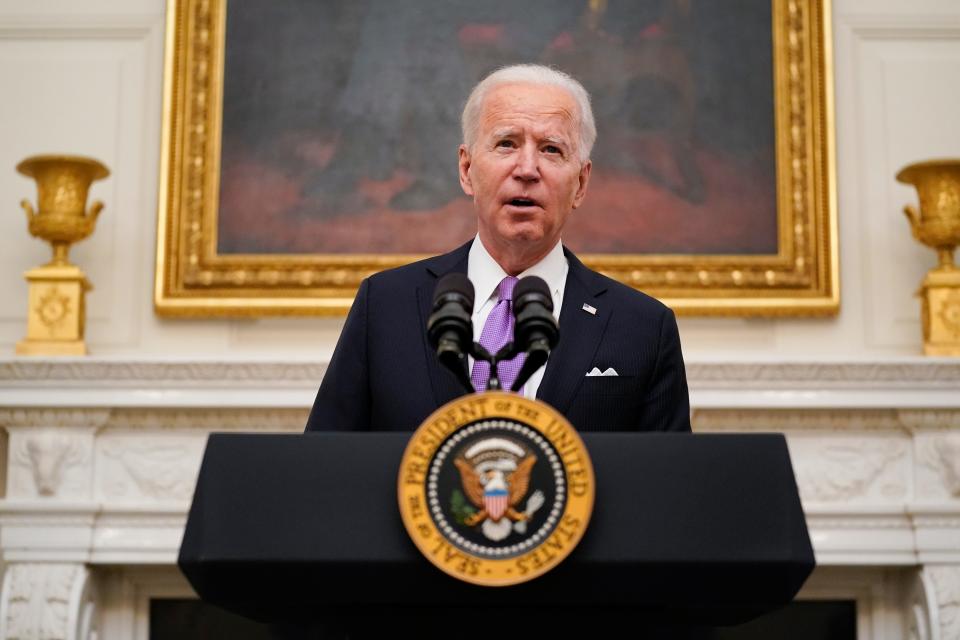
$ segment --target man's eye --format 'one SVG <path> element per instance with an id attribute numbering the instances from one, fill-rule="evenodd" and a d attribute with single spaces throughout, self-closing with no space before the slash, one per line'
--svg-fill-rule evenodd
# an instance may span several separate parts
<path id="1" fill-rule="evenodd" d="M 502 140 L 498 142 L 497 142 L 496 146 L 498 147 L 509 148 L 513 146 L 513 142 L 509 140 Z"/>
<path id="2" fill-rule="evenodd" d="M 561 154 L 562 152 L 560 148 L 554 145 L 548 145 L 544 147 L 544 151 L 551 154 Z"/>

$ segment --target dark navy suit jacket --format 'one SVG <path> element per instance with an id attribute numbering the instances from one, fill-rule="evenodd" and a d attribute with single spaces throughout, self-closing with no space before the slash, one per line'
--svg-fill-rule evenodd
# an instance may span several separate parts
<path id="1" fill-rule="evenodd" d="M 548 360 L 537 398 L 554 406 L 580 431 L 690 431 L 688 391 L 677 326 L 673 312 L 656 300 L 587 268 L 565 247 L 569 268 L 559 320 L 561 338 Z M 426 327 L 437 279 L 450 272 L 467 272 L 469 242 L 453 252 L 373 275 L 361 284 L 308 419 L 306 430 L 414 430 L 433 411 L 466 392 L 451 373 L 441 366 L 427 340 Z M 612 366 L 619 376 L 585 376 L 596 366 L 601 372 Z M 597 309 L 595 315 L 583 310 L 584 302 Z"/>

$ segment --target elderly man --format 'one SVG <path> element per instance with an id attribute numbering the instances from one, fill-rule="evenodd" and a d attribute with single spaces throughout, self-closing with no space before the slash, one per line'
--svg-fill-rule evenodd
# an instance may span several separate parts
<path id="1" fill-rule="evenodd" d="M 462 117 L 463 143 L 458 150 L 461 189 L 473 199 L 479 229 L 475 239 L 452 252 L 375 275 L 362 283 L 307 422 L 307 430 L 413 430 L 436 408 L 465 393 L 453 375 L 440 366 L 425 334 L 437 279 L 451 272 L 466 273 L 477 289 L 473 320 L 476 339 L 483 343 L 497 317 L 508 311 L 514 283 L 526 275 L 537 275 L 549 284 L 562 338 L 546 364 L 529 379 L 521 392 L 555 406 L 580 430 L 690 431 L 689 400 L 675 315 L 658 301 L 586 268 L 559 240 L 566 220 L 585 198 L 591 173 L 590 153 L 596 133 L 588 95 L 580 83 L 562 72 L 538 65 L 518 65 L 497 70 L 478 84 L 469 97 Z M 483 387 L 485 363 L 473 364 L 473 380 L 478 389 Z M 507 366 L 503 375 L 505 388 L 516 373 Z"/>

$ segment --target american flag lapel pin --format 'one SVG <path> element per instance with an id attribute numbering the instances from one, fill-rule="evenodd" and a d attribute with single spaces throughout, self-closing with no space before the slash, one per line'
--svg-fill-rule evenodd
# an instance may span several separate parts
<path id="1" fill-rule="evenodd" d="M 597 311 L 597 309 L 589 304 L 588 303 L 584 303 L 582 307 L 583 310 L 591 314 L 592 315 L 596 315 Z"/>

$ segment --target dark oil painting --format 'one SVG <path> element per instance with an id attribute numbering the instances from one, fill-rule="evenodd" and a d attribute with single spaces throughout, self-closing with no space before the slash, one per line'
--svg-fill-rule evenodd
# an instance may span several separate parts
<path id="1" fill-rule="evenodd" d="M 578 78 L 591 93 L 598 131 L 592 178 L 585 204 L 572 215 L 562 239 L 576 252 L 618 254 L 776 254 L 777 232 L 771 0 L 419 0 L 236 0 L 228 3 L 217 251 L 221 254 L 433 254 L 447 251 L 476 233 L 472 203 L 461 193 L 456 169 L 462 107 L 473 84 L 493 69 L 512 63 L 536 62 L 554 66 Z"/>

